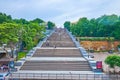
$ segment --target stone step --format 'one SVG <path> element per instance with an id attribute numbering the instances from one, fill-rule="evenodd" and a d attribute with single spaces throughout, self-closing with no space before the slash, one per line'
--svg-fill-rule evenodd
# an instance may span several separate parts
<path id="1" fill-rule="evenodd" d="M 20 70 L 41 70 L 45 71 L 49 70 L 48 71 L 52 70 L 55 71 L 53 70 L 58 71 L 90 71 L 91 69 L 88 62 L 86 61 L 26 61 L 23 66 L 22 66 Z"/>
<path id="2" fill-rule="evenodd" d="M 82 55 L 79 50 L 80 49 L 37 49 L 34 54 L 33 57 L 81 57 Z"/>

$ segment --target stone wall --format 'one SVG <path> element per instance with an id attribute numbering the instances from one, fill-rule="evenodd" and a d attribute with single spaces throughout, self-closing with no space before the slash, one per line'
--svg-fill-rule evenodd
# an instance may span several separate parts
<path id="1" fill-rule="evenodd" d="M 117 51 L 117 45 L 120 44 L 120 41 L 108 42 L 110 41 L 80 41 L 81 46 L 82 46 L 86 49 L 92 49 L 96 51 L 104 51 L 111 50 L 112 49 Z"/>

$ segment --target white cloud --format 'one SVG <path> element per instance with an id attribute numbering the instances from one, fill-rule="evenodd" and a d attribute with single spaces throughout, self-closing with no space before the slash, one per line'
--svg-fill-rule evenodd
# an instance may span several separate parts
<path id="1" fill-rule="evenodd" d="M 113 1 L 105 0 L 106 1 L 98 0 L 91 0 L 93 1 L 89 0 L 81 0 L 81 1 L 80 5 L 78 0 L 79 7 L 77 4 L 73 9 L 72 7 L 71 11 L 66 12 L 60 15 L 55 17 L 53 20 L 54 21 L 62 23 L 65 23 L 63 22 L 68 20 L 71 21 L 75 21 L 79 19 L 81 17 L 95 18 L 105 14 L 114 14 L 112 13 L 117 14 L 119 15 L 119 11 L 120 7 L 119 9 L 119 3 L 120 1 L 116 0 L 117 1 Z M 64 8 L 63 10 L 65 10 Z"/>
<path id="2" fill-rule="evenodd" d="M 4 12 L 11 15 L 15 18 L 22 18 L 20 17 L 27 19 L 33 19 L 37 17 L 42 18 L 42 19 L 47 21 L 50 20 L 54 21 L 56 24 L 61 25 L 67 20 L 74 21 L 78 20 L 81 17 L 86 17 L 91 18 L 98 17 L 105 14 L 117 14 L 119 15 L 120 11 L 119 13 L 120 8 L 119 6 L 120 0 L 0 0 L 0 12 Z"/>

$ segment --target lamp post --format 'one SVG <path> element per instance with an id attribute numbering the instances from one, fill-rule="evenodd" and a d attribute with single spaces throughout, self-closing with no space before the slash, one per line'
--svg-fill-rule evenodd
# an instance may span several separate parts
<path id="1" fill-rule="evenodd" d="M 89 57 L 89 48 L 88 50 L 88 59 Z"/>
<path id="2" fill-rule="evenodd" d="M 15 53 L 16 55 L 16 62 L 18 59 L 18 51 L 19 47 L 16 47 Z"/>
<path id="3" fill-rule="evenodd" d="M 5 48 L 6 45 L 7 47 L 7 44 L 2 44 L 2 48 L 6 53 L 8 56 L 8 52 Z"/>
<path id="4" fill-rule="evenodd" d="M 7 44 L 3 44 L 2 47 L 4 50 L 6 45 L 7 47 Z"/>
<path id="5" fill-rule="evenodd" d="M 118 46 L 118 51 L 120 55 L 120 43 Z"/>

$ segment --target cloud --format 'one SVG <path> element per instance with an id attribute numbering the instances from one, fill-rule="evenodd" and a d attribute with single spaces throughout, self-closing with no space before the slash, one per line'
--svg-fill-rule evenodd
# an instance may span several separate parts
<path id="1" fill-rule="evenodd" d="M 71 9 L 71 11 L 65 12 L 64 13 L 60 15 L 55 17 L 53 20 L 54 21 L 60 22 L 59 26 L 60 25 L 61 26 L 60 24 L 66 22 L 64 21 L 69 21 L 67 20 L 71 21 L 75 21 L 79 19 L 81 17 L 96 18 L 102 15 L 107 14 L 114 14 L 112 13 L 120 15 L 119 14 L 119 8 L 120 10 L 119 5 L 120 0 L 119 2 L 119 0 L 113 1 L 107 0 L 101 1 L 103 0 L 91 0 L 93 1 L 89 0 L 81 0 L 81 3 L 77 2 L 76 4 L 75 2 L 76 6 L 73 5 L 74 8 Z M 63 10 L 65 10 L 64 8 Z"/>
<path id="2" fill-rule="evenodd" d="M 81 17 L 95 18 L 105 14 L 117 14 L 119 15 L 120 11 L 119 13 L 120 8 L 119 6 L 120 0 L 0 0 L 0 12 L 4 12 L 8 14 L 12 15 L 13 18 L 24 18 L 28 20 L 29 20 L 39 17 L 37 18 L 42 18 L 43 20 L 48 21 L 50 20 L 55 22 L 58 26 L 61 26 L 64 22 L 69 20 L 70 21 L 75 21 L 79 19 Z"/>

